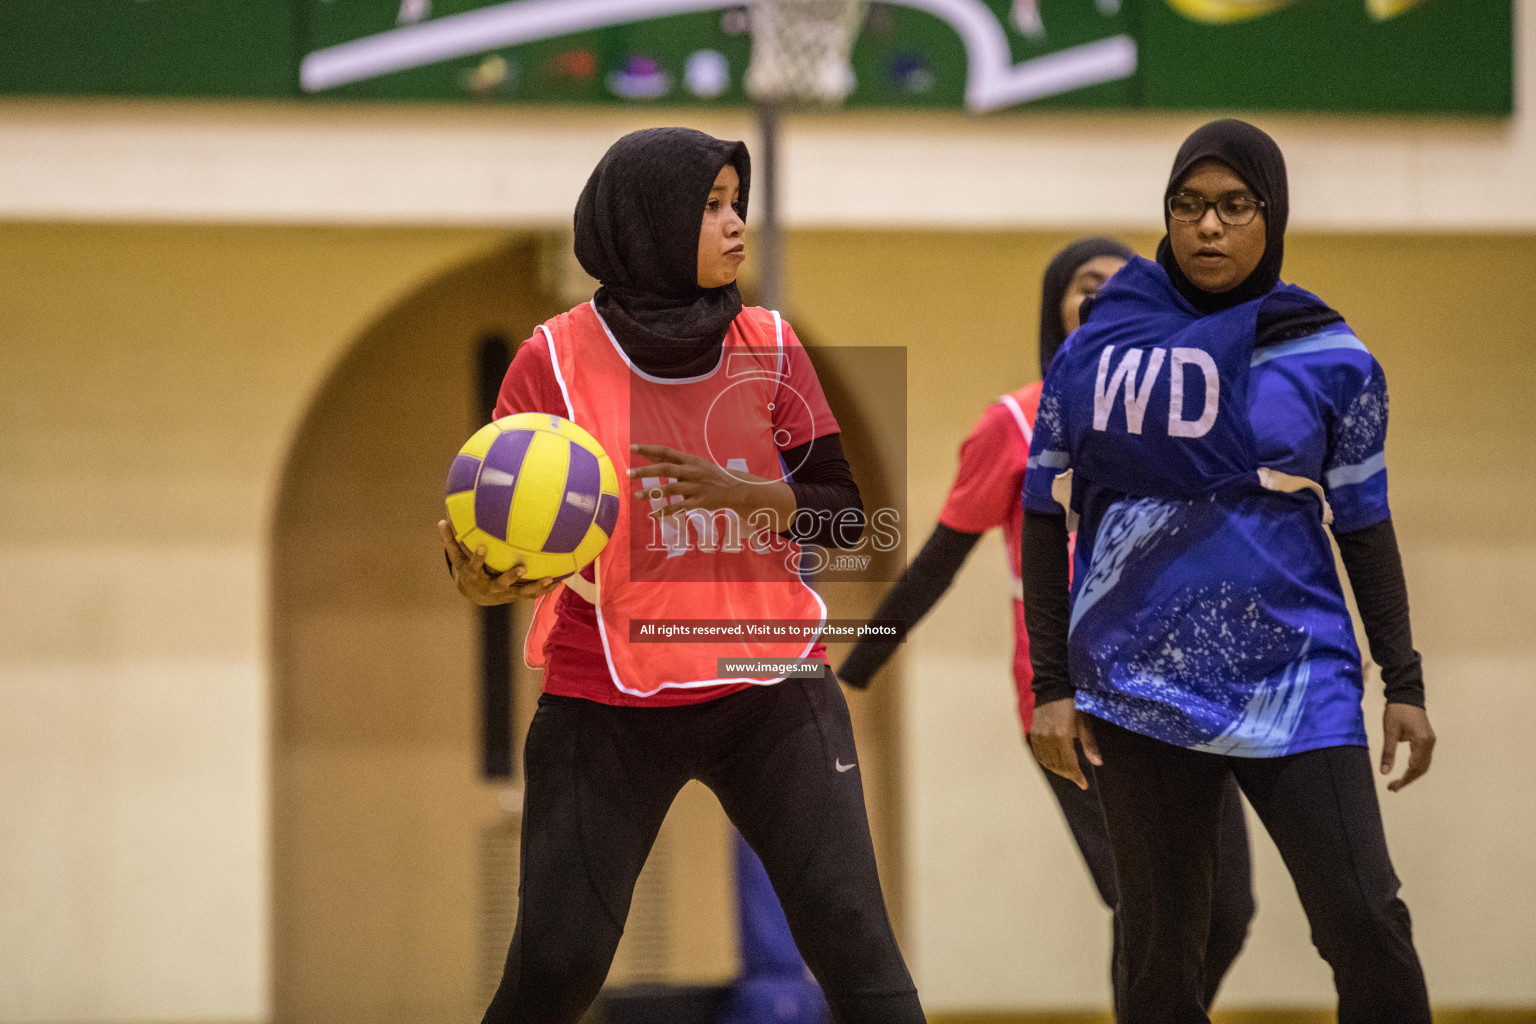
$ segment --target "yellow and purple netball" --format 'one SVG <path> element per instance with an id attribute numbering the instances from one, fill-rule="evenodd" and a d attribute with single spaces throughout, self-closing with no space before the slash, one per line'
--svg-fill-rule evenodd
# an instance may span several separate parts
<path id="1" fill-rule="evenodd" d="M 470 552 L 485 546 L 487 568 L 498 573 L 522 564 L 527 579 L 568 577 L 596 558 L 613 534 L 620 507 L 618 479 L 610 459 L 590 433 L 567 419 L 542 413 L 522 413 L 498 419 L 477 431 L 463 446 L 451 465 L 446 488 L 446 509 L 458 540 Z"/>

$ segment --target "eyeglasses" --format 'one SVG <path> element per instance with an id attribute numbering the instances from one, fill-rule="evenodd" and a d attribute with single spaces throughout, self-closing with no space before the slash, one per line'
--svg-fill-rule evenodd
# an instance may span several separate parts
<path id="1" fill-rule="evenodd" d="M 1181 222 L 1197 222 L 1203 219 L 1207 209 L 1214 207 L 1221 222 L 1230 226 L 1242 226 L 1252 222 L 1260 208 L 1267 205 L 1263 201 L 1240 195 L 1231 195 L 1212 201 L 1200 195 L 1186 192 L 1179 192 L 1167 197 L 1167 207 L 1170 217 Z"/>

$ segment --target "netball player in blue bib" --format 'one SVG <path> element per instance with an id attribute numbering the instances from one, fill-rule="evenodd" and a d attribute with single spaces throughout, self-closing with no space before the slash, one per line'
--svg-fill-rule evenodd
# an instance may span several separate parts
<path id="1" fill-rule="evenodd" d="M 1428 996 L 1384 838 L 1363 722 L 1361 658 L 1329 543 L 1336 536 L 1387 693 L 1382 771 L 1390 771 L 1399 741 L 1410 743 L 1409 767 L 1393 791 L 1427 771 L 1434 738 L 1424 711 L 1420 660 L 1412 648 L 1405 583 L 1389 513 L 1384 452 L 1388 397 L 1381 368 L 1339 314 L 1308 292 L 1279 282 L 1288 200 L 1283 156 L 1269 135 L 1230 119 L 1205 125 L 1178 153 L 1165 195 L 1167 232 L 1155 262 L 1135 258 L 1103 288 L 1047 375 L 1025 478 L 1024 591 L 1037 706 L 1031 746 L 1045 767 L 1080 782 L 1075 739 L 1095 764 L 1119 888 L 1120 942 L 1115 995 L 1120 1024 L 1204 1022 L 1202 970 L 1225 779 L 1234 775 L 1283 856 L 1337 986 L 1339 1024 L 1429 1024 Z M 1069 517 L 1079 520 L 1069 600 L 1066 537 Z"/>

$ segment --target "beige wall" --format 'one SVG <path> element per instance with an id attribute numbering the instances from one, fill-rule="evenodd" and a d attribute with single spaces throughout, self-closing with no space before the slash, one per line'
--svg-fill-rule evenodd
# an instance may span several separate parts
<path id="1" fill-rule="evenodd" d="M 0 225 L 0 521 L 0 708 L 0 1022 L 261 1019 L 268 1013 L 268 534 L 281 471 L 301 417 L 342 353 L 397 301 L 504 239 L 490 231 Z M 1536 245 L 1531 239 L 1297 236 L 1290 246 L 1289 275 L 1339 305 L 1383 361 L 1393 386 L 1392 483 L 1441 748 L 1435 772 L 1405 793 L 1384 797 L 1388 827 L 1437 1002 L 1536 1004 L 1529 950 L 1536 948 L 1536 824 L 1529 808 L 1536 758 L 1517 730 L 1533 709 L 1536 655 L 1530 632 L 1536 532 L 1526 517 L 1536 424 L 1522 394 L 1536 361 L 1532 335 Z M 933 1009 L 1103 1006 L 1106 922 L 1019 735 L 1007 675 L 1006 575 L 998 544 L 986 543 L 881 687 L 900 688 L 905 941 Z M 1036 279 L 1049 253 L 1068 236 L 1019 233 L 809 232 L 791 236 L 790 316 L 820 343 L 908 347 L 908 488 L 916 543 L 933 523 L 960 439 L 989 399 L 1031 378 Z M 1227 992 L 1228 1004 L 1326 1004 L 1329 984 L 1270 845 L 1258 840 L 1260 919 Z"/>
<path id="2" fill-rule="evenodd" d="M 259 1019 L 267 1013 L 267 520 L 291 435 L 328 368 L 372 319 L 405 291 L 497 240 L 484 232 L 11 226 L 0 231 L 0 647 L 0 1021 Z"/>

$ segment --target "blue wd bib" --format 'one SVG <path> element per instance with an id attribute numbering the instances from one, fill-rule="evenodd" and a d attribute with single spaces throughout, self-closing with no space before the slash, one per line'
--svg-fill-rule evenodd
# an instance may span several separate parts
<path id="1" fill-rule="evenodd" d="M 1203 317 L 1179 295 L 1157 263 L 1136 258 L 1101 290 L 1085 322 L 1054 359 L 1045 383 L 1025 483 L 1025 506 L 1039 512 L 1060 511 L 1053 498 L 1055 475 L 1072 469 L 1072 508 L 1080 514 L 1069 633 L 1070 670 L 1079 710 L 1180 746 L 1232 755 L 1266 757 L 1340 743 L 1363 744 L 1360 658 L 1323 522 L 1322 505 L 1309 493 L 1281 493 L 1260 483 L 1260 470 L 1319 482 L 1355 529 L 1385 517 L 1385 476 L 1380 467 L 1386 403 L 1379 367 L 1345 326 L 1254 352 L 1259 307 L 1320 305 L 1304 290 L 1282 284 L 1262 298 Z"/>

